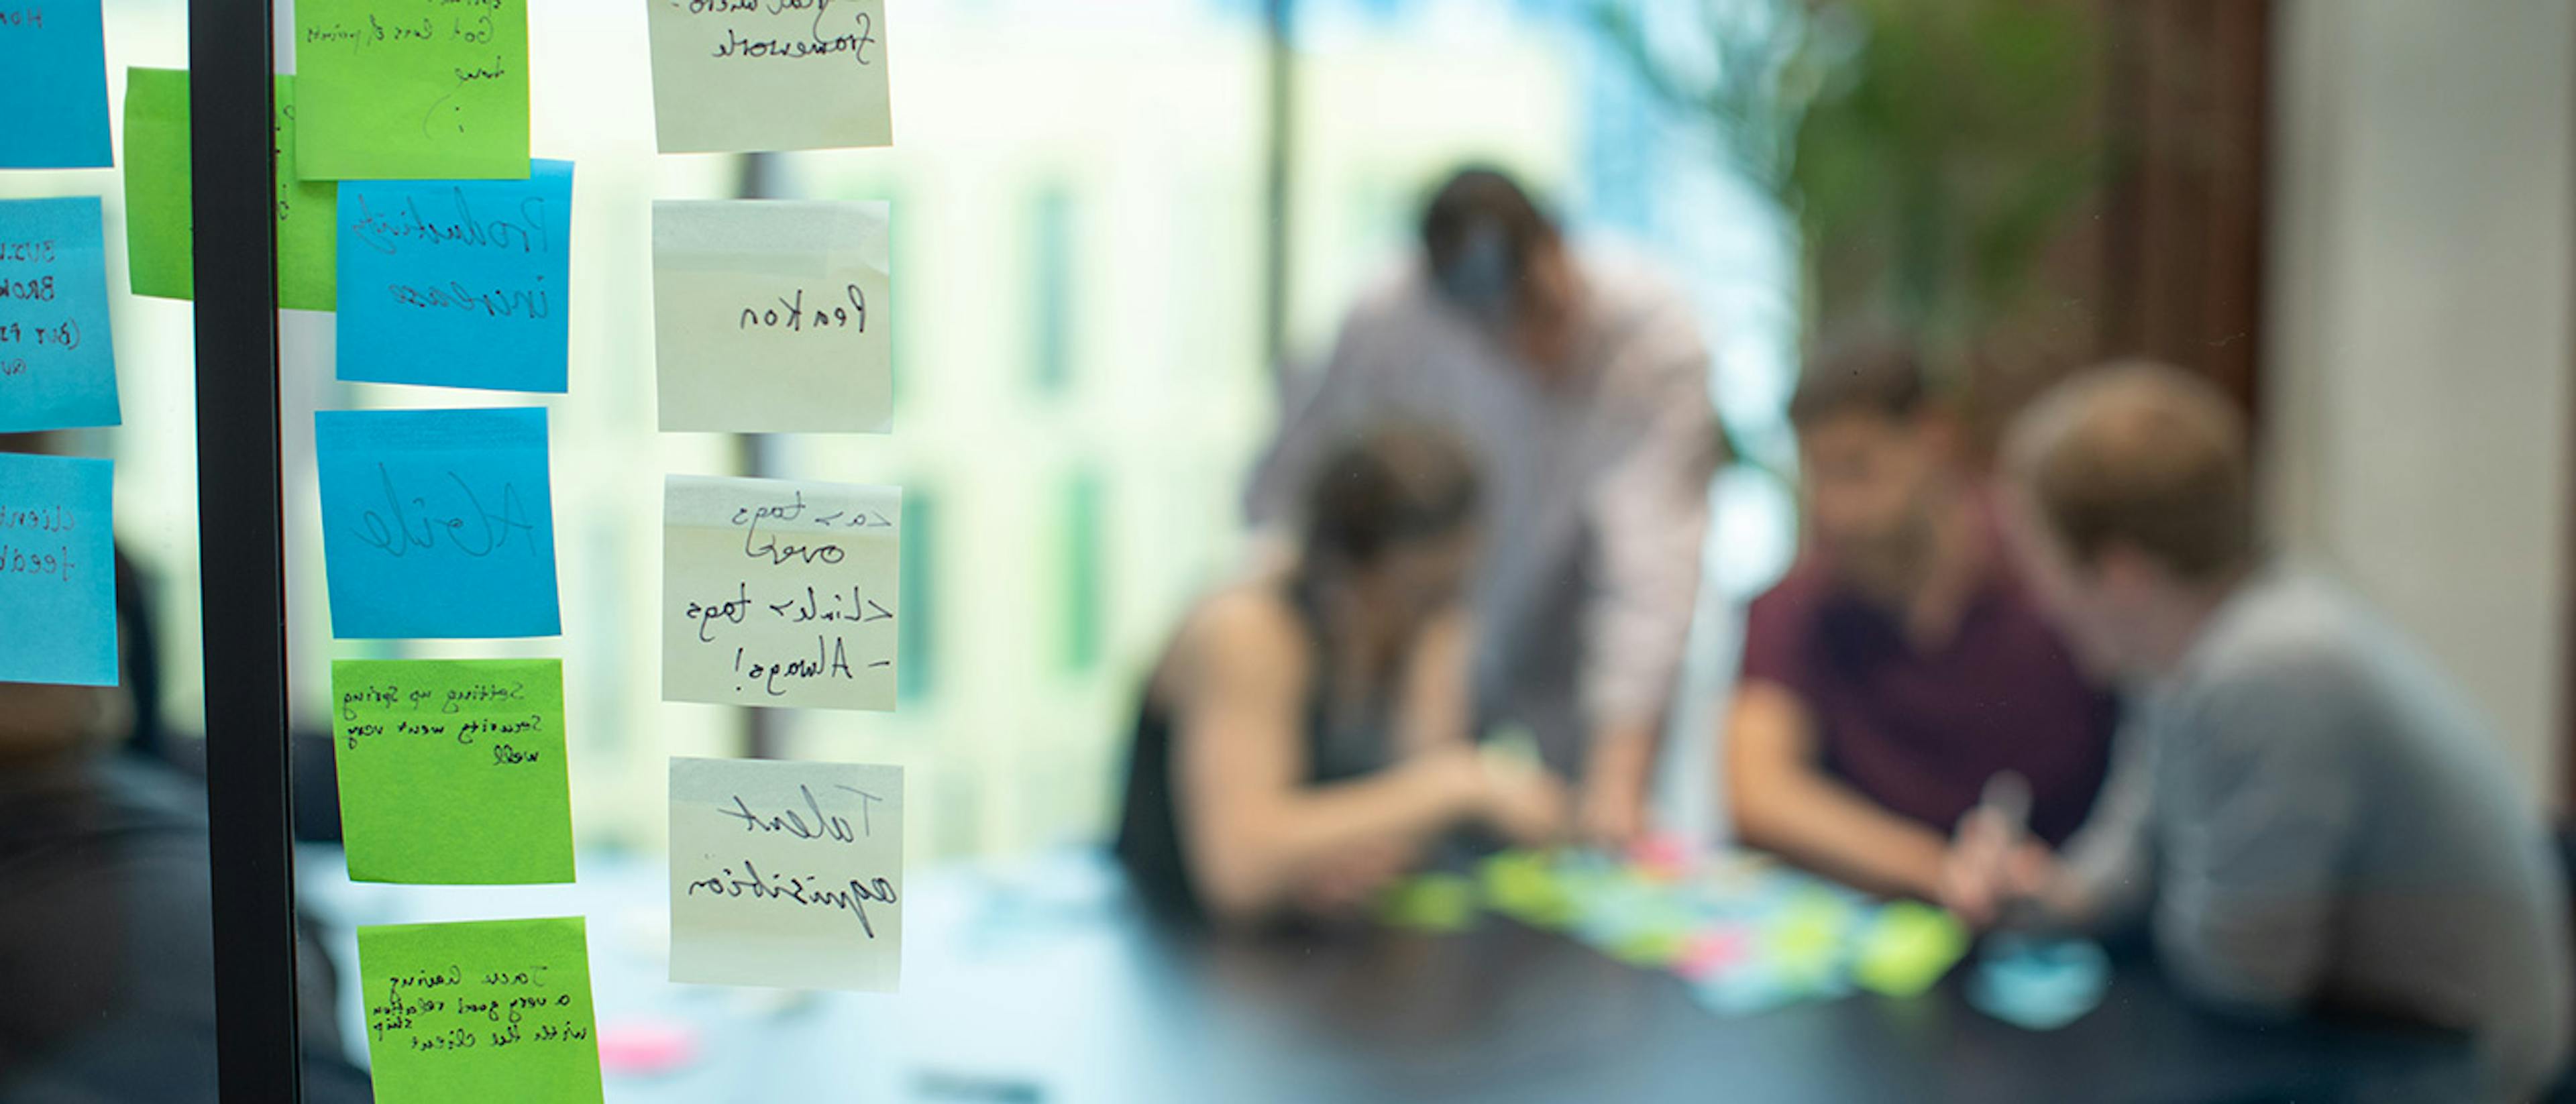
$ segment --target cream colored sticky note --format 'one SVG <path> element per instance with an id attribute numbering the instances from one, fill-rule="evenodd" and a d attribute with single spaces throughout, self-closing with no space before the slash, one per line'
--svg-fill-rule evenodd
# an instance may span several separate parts
<path id="1" fill-rule="evenodd" d="M 901 493 L 897 488 L 792 481 L 673 475 L 666 478 L 663 696 L 670 701 L 891 711 L 895 705 Z"/>
<path id="2" fill-rule="evenodd" d="M 890 205 L 883 202 L 657 201 L 654 205 L 654 310 L 661 429 L 730 432 L 890 432 L 892 415 Z"/>
<path id="3" fill-rule="evenodd" d="M 883 0 L 647 0 L 658 145 L 660 152 L 734 152 L 887 146 L 892 140 Z M 776 109 L 744 110 L 745 104 L 770 105 Z"/>
<path id="4" fill-rule="evenodd" d="M 898 767 L 808 762 L 672 758 L 670 771 L 671 981 L 699 983 L 894 992 L 899 986 L 902 930 L 903 775 Z"/>

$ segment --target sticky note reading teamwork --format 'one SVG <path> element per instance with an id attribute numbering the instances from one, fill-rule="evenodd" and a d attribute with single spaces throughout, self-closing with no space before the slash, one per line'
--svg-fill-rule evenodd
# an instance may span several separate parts
<path id="1" fill-rule="evenodd" d="M 654 204 L 655 328 L 661 429 L 736 432 L 890 431 L 892 410 L 889 205 L 882 202 L 658 201 Z"/>
<path id="2" fill-rule="evenodd" d="M 338 377 L 347 380 L 561 393 L 566 390 L 567 328 L 563 305 L 567 287 L 573 166 L 568 161 L 533 161 L 528 181 L 348 182 L 339 199 Z"/>
<path id="3" fill-rule="evenodd" d="M 119 681 L 111 525 L 112 463 L 106 460 L 0 453 L 0 681 L 110 687 Z"/>
<path id="4" fill-rule="evenodd" d="M 673 758 L 670 773 L 671 980 L 679 982 L 893 992 L 900 982 L 903 779 L 898 767 L 804 762 Z"/>
<path id="5" fill-rule="evenodd" d="M 565 918 L 359 927 L 356 932 L 376 1104 L 451 1104 L 458 1101 L 508 1101 L 514 1104 L 599 1104 L 603 1098 L 584 920 Z"/>
<path id="6" fill-rule="evenodd" d="M 529 102 L 526 0 L 299 0 L 295 5 L 295 56 L 302 110 L 296 145 L 297 171 L 308 179 L 524 179 L 529 173 Z"/>
<path id="7" fill-rule="evenodd" d="M 7 74 L 8 104 L 0 114 L 0 169 L 99 168 L 112 166 L 108 119 L 102 0 L 0 0 L 0 74 Z"/>
<path id="8" fill-rule="evenodd" d="M 891 711 L 895 705 L 899 568 L 900 490 L 887 487 L 675 475 L 666 478 L 663 696 L 670 701 Z"/>
<path id="9" fill-rule="evenodd" d="M 193 242 L 191 122 L 188 73 L 180 70 L 133 68 L 129 72 L 124 105 L 125 193 L 130 287 L 134 294 L 179 299 L 193 299 Z M 279 300 L 287 308 L 326 311 L 334 308 L 335 184 L 299 179 L 294 172 L 295 121 L 295 78 L 278 76 L 274 88 L 276 111 L 271 133 L 276 165 L 276 232 Z"/>
<path id="10" fill-rule="evenodd" d="M 646 0 L 651 44 L 658 147 L 661 152 L 733 152 L 887 146 L 892 143 L 883 0 Z M 769 105 L 775 109 L 743 110 L 746 104 Z"/>
<path id="11" fill-rule="evenodd" d="M 551 659 L 472 661 L 335 661 L 332 666 L 334 748 L 348 870 L 352 880 L 426 884 L 523 884 L 571 882 L 575 878 L 560 660 Z"/>
<path id="12" fill-rule="evenodd" d="M 316 413 L 316 442 L 332 632 L 339 638 L 449 638 L 550 636 L 560 633 L 549 481 L 546 412 L 541 408 L 462 410 L 324 411 Z"/>
<path id="13" fill-rule="evenodd" d="M 0 433 L 119 424 L 119 413 L 109 317 L 100 200 L 90 197 L 0 201 Z"/>

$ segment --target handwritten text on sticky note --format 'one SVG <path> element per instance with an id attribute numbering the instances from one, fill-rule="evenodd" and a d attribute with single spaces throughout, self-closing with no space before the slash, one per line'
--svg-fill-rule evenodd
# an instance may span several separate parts
<path id="1" fill-rule="evenodd" d="M 316 412 L 316 438 L 328 587 L 334 636 L 342 638 L 453 638 L 550 636 L 560 633 L 545 409 L 340 411 Z"/>
<path id="2" fill-rule="evenodd" d="M 111 517 L 112 462 L 105 460 L 0 453 L 0 612 L 0 681 L 106 686 L 119 682 Z"/>
<path id="3" fill-rule="evenodd" d="M 573 167 L 570 162 L 538 160 L 527 181 L 350 181 L 340 189 L 338 376 L 348 380 L 561 393 L 566 390 L 567 328 L 565 312 Z"/>
<path id="4" fill-rule="evenodd" d="M 429 884 L 519 884 L 569 882 L 576 876 L 569 811 L 561 664 L 553 659 L 510 660 L 335 661 L 332 666 L 334 746 L 348 869 L 353 880 Z"/>
<path id="5" fill-rule="evenodd" d="M 9 101 L 0 114 L 0 169 L 99 168 L 112 165 L 108 123 L 102 0 L 10 0 L 0 4 L 0 74 L 6 74 Z"/>
<path id="6" fill-rule="evenodd" d="M 109 318 L 100 200 L 91 197 L 0 201 L 0 433 L 116 424 L 120 421 Z"/>
<path id="7" fill-rule="evenodd" d="M 895 704 L 901 491 L 888 487 L 674 475 L 666 479 L 663 693 L 667 700 L 728 704 L 891 710 Z"/>
<path id="8" fill-rule="evenodd" d="M 898 767 L 804 762 L 673 758 L 670 779 L 672 981 L 892 992 L 900 985 L 903 777 Z"/>
<path id="9" fill-rule="evenodd" d="M 194 298 L 191 123 L 188 73 L 181 70 L 129 68 L 124 107 L 125 188 L 129 278 L 133 294 L 178 299 Z M 287 308 L 326 311 L 334 309 L 335 185 L 329 181 L 300 180 L 294 173 L 296 86 L 292 76 L 276 77 L 272 140 L 276 163 L 276 231 L 279 301 Z"/>
<path id="10" fill-rule="evenodd" d="M 658 146 L 662 152 L 731 152 L 885 146 L 892 141 L 883 0 L 646 0 L 651 39 Z M 743 104 L 781 104 L 780 110 L 744 111 Z"/>
<path id="11" fill-rule="evenodd" d="M 457 1101 L 509 1101 L 515 1104 L 598 1104 L 603 1099 L 584 920 L 567 918 L 359 927 L 357 937 L 375 1100 L 380 1104 L 452 1104 Z"/>
<path id="12" fill-rule="evenodd" d="M 310 179 L 522 179 L 529 171 L 529 99 L 526 0 L 301 0 L 294 6 L 296 58 L 302 108 L 296 151 L 298 173 Z"/>
<path id="13" fill-rule="evenodd" d="M 655 330 L 661 429 L 736 432 L 887 432 L 891 427 L 890 205 L 882 202 L 658 201 L 654 204 Z"/>

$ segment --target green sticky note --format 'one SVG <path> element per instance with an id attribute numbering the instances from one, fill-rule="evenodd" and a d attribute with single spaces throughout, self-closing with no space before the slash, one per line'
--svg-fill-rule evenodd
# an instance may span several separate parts
<path id="1" fill-rule="evenodd" d="M 334 739 L 343 832 L 350 876 L 353 880 L 426 884 L 523 884 L 574 881 L 560 660 L 334 661 Z"/>
<path id="2" fill-rule="evenodd" d="M 1531 851 L 1507 851 L 1485 859 L 1480 871 L 1486 902 L 1493 910 L 1535 927 L 1552 930 L 1561 929 L 1573 923 L 1580 908 L 1546 853 Z"/>
<path id="3" fill-rule="evenodd" d="M 1908 997 L 1920 994 L 1936 982 L 1965 954 L 1970 942 L 1965 928 L 1947 911 L 1917 902 L 1899 901 L 1880 910 L 1862 934 L 1853 976 L 1862 987 L 1888 996 Z"/>
<path id="4" fill-rule="evenodd" d="M 178 299 L 193 299 L 193 240 L 189 76 L 185 70 L 134 68 L 130 70 L 124 106 L 125 191 L 131 289 L 135 294 Z M 276 77 L 273 141 L 277 154 L 276 210 L 280 305 L 290 308 L 323 311 L 335 309 L 336 184 L 297 178 L 293 154 L 297 111 L 295 77 Z"/>
<path id="5" fill-rule="evenodd" d="M 526 0 L 301 0 L 295 6 L 295 55 L 303 106 L 296 142 L 298 171 L 313 179 L 525 179 L 529 174 L 529 101 Z"/>
<path id="6" fill-rule="evenodd" d="M 1377 915 L 1382 922 L 1394 927 L 1430 932 L 1454 932 L 1472 927 L 1479 906 L 1475 884 L 1462 875 L 1434 873 L 1411 878 L 1388 887 L 1378 901 Z"/>
<path id="7" fill-rule="evenodd" d="M 461 1101 L 509 1101 L 515 1104 L 599 1104 L 603 1097 L 583 919 L 567 918 L 359 927 L 357 934 L 376 1104 L 450 1104 Z"/>

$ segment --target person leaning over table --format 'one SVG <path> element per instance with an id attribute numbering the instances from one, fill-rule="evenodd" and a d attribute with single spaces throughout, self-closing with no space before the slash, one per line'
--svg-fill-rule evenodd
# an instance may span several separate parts
<path id="1" fill-rule="evenodd" d="M 1470 635 L 1458 594 L 1478 551 L 1478 484 L 1472 463 L 1454 442 L 1429 430 L 1383 429 L 1335 448 L 1313 474 L 1300 511 L 1302 541 L 1291 564 L 1207 594 L 1189 611 L 1145 688 L 1135 732 L 1116 853 L 1146 899 L 1187 915 L 1240 923 L 1294 911 L 1329 914 L 1354 910 L 1407 870 L 1434 839 L 1450 828 L 1478 822 L 1517 844 L 1547 844 L 1565 828 L 1565 796 L 1547 771 L 1478 753 L 1470 739 L 1466 686 Z"/>
<path id="2" fill-rule="evenodd" d="M 2337 1006 L 2465 1031 L 2474 1041 L 2480 1084 L 2420 1090 L 2441 1100 L 2528 1100 L 2566 1060 L 2572 996 L 2566 889 L 2538 814 L 2499 752 L 2495 735 L 2403 634 L 2334 583 L 2261 555 L 2255 542 L 2244 426 L 2231 403 L 2206 382 L 2171 367 L 2138 362 L 2094 370 L 2060 385 L 2015 422 L 2007 444 L 2007 529 L 2040 597 L 2090 666 L 2139 687 L 2141 714 L 2124 738 L 2108 797 L 2062 858 L 1986 811 L 1962 823 L 1951 856 L 1947 902 L 1972 920 L 1990 921 L 2008 904 L 2043 922 L 2108 925 L 2143 905 L 2162 965 L 2187 992 L 2224 1009 L 2266 1016 Z"/>

